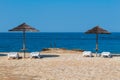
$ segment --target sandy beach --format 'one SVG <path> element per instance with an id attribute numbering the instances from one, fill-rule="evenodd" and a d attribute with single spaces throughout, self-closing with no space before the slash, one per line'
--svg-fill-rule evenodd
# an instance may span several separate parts
<path id="1" fill-rule="evenodd" d="M 21 59 L 18 60 L 14 59 L 8 60 L 7 56 L 3 55 L 7 53 L 0 53 L 0 80 L 120 80 L 120 57 L 107 58 L 97 57 L 91 57 L 93 58 L 87 57 L 83 57 L 79 51 L 66 51 L 66 52 L 59 50 L 55 50 L 58 52 L 53 51 L 49 52 L 41 52 L 42 59 L 29 59 L 31 58 Z"/>

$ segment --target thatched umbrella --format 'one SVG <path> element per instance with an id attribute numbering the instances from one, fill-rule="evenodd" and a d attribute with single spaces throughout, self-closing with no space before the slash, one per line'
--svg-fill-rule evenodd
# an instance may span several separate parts
<path id="1" fill-rule="evenodd" d="M 89 34 L 96 34 L 96 47 L 95 51 L 96 49 L 96 55 L 98 51 L 98 34 L 110 34 L 110 32 L 107 32 L 109 31 L 102 29 L 104 28 L 100 28 L 101 27 L 97 26 L 91 29 L 84 33 Z"/>
<path id="2" fill-rule="evenodd" d="M 24 23 L 8 31 L 22 31 L 23 33 L 23 45 L 22 49 L 24 53 L 24 57 L 25 59 L 26 46 L 26 39 L 25 41 L 26 37 L 25 32 L 27 31 L 34 32 L 40 31 L 38 30 L 34 28 L 33 28 L 25 23 Z"/>

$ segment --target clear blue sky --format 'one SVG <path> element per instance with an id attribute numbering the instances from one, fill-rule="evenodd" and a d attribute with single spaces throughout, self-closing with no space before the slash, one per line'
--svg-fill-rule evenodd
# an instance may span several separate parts
<path id="1" fill-rule="evenodd" d="M 101 26 L 101 27 L 106 29 L 112 32 L 120 32 L 120 0 L 0 0 L 0 32 L 6 32 L 10 29 L 17 26 L 22 23 L 25 22 L 33 27 L 37 28 L 38 29 L 42 32 L 83 32 L 97 25 Z"/>

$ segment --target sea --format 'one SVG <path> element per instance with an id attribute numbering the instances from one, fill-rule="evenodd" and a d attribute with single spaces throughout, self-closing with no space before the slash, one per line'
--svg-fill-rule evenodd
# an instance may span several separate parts
<path id="1" fill-rule="evenodd" d="M 28 52 L 41 51 L 46 48 L 62 48 L 72 50 L 88 50 L 94 52 L 95 52 L 96 40 L 96 35 L 94 34 L 86 34 L 82 32 L 32 32 L 27 32 L 26 35 L 26 51 Z M 0 35 L 0 52 L 22 52 L 23 38 L 23 33 L 21 32 L 1 32 Z M 110 34 L 99 34 L 98 39 L 98 48 L 99 48 L 98 52 L 100 53 L 104 51 L 108 51 L 114 54 L 120 54 L 120 33 L 118 32 L 114 32 Z"/>

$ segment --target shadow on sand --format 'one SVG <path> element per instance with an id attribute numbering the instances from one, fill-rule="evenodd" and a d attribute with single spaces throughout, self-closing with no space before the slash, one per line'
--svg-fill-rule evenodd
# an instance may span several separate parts
<path id="1" fill-rule="evenodd" d="M 7 56 L 7 54 L 0 54 L 0 56 Z"/>
<path id="2" fill-rule="evenodd" d="M 41 58 L 48 58 L 59 57 L 59 55 L 46 55 L 48 54 L 44 55 L 42 53 Z"/>

